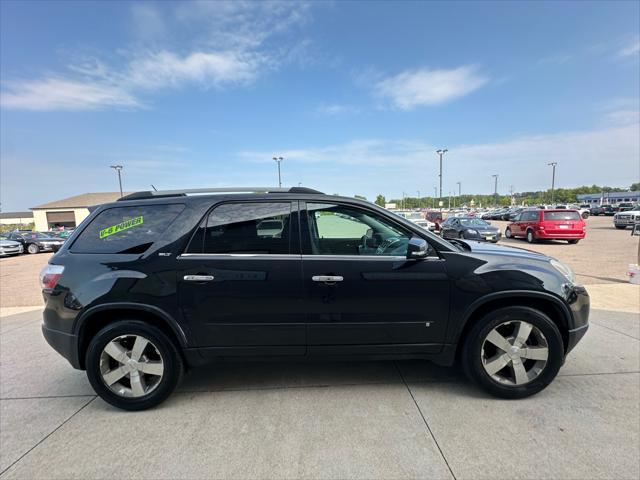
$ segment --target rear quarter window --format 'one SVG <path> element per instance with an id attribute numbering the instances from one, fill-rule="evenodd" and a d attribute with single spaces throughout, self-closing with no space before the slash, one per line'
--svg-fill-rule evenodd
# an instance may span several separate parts
<path id="1" fill-rule="evenodd" d="M 581 220 L 579 212 L 575 211 L 548 211 L 550 212 L 544 211 L 544 220 L 551 221 L 557 221 L 568 220 L 577 221 Z"/>
<path id="2" fill-rule="evenodd" d="M 163 234 L 184 208 L 183 204 L 163 205 L 127 206 L 110 208 L 99 213 L 83 231 L 73 244 L 70 251 L 74 253 L 121 253 L 143 253 Z"/>

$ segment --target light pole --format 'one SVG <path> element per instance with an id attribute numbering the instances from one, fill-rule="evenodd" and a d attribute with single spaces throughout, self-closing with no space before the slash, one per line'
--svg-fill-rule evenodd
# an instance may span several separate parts
<path id="1" fill-rule="evenodd" d="M 120 196 L 123 197 L 122 183 L 121 178 L 121 171 L 123 168 L 123 166 L 121 165 L 111 165 L 110 168 L 112 168 L 117 171 L 118 176 L 119 188 L 120 192 Z"/>
<path id="2" fill-rule="evenodd" d="M 434 186 L 434 192 L 433 203 L 433 207 L 434 209 L 436 205 L 435 201 L 436 203 L 437 191 L 437 186 Z"/>
<path id="3" fill-rule="evenodd" d="M 461 206 L 461 199 L 460 201 L 461 193 L 461 182 L 459 181 L 457 182 L 456 182 L 458 186 L 458 198 Z"/>
<path id="4" fill-rule="evenodd" d="M 498 195 L 497 190 L 498 174 L 495 174 L 491 176 L 494 178 L 494 191 L 495 203 L 497 207 L 498 205 Z"/>
<path id="5" fill-rule="evenodd" d="M 443 155 L 449 150 L 445 149 L 440 149 L 435 152 L 439 155 L 439 199 L 442 200 L 442 161 Z"/>
<path id="6" fill-rule="evenodd" d="M 278 180 L 279 188 L 283 187 L 282 186 L 281 177 L 281 167 L 280 165 L 283 159 L 283 157 L 282 156 L 276 157 L 275 156 L 271 158 L 275 161 L 276 161 L 278 168 Z"/>
<path id="7" fill-rule="evenodd" d="M 551 196 L 551 203 L 553 206 L 554 202 L 554 197 L 555 177 L 555 172 L 557 164 L 557 162 L 551 162 L 546 165 L 551 166 L 552 166 L 552 177 Z"/>
<path id="8" fill-rule="evenodd" d="M 417 193 L 418 197 L 418 208 L 421 208 L 421 199 L 420 192 L 418 189 Z"/>

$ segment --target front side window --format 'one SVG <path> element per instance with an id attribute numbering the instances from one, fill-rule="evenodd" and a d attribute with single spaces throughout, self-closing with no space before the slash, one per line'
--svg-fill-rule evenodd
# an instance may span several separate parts
<path id="1" fill-rule="evenodd" d="M 184 204 L 169 204 L 167 205 L 145 205 L 116 207 L 105 210 L 98 214 L 82 232 L 70 248 L 72 253 L 101 253 L 112 254 L 143 253 L 162 235 L 184 208 Z"/>
<path id="2" fill-rule="evenodd" d="M 292 233 L 294 230 L 292 226 L 292 208 L 290 202 L 275 202 L 269 203 L 255 202 L 222 204 L 214 208 L 208 216 L 204 225 L 198 229 L 187 250 L 188 253 L 223 254 L 291 254 Z"/>
<path id="3" fill-rule="evenodd" d="M 333 204 L 307 203 L 307 215 L 311 245 L 311 250 L 314 255 L 370 255 L 393 256 L 406 256 L 410 235 L 383 217 L 365 210 Z"/>

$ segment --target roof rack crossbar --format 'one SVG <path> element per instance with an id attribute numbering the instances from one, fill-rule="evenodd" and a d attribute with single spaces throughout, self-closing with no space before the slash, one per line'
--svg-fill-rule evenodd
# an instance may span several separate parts
<path id="1" fill-rule="evenodd" d="M 188 195 L 224 193 L 299 193 L 322 194 L 322 192 L 312 189 L 304 187 L 292 187 L 288 188 L 272 187 L 224 187 L 220 188 L 205 188 L 189 189 L 171 190 L 143 191 L 132 193 L 121 198 L 117 201 L 121 201 L 150 198 L 171 197 L 185 196 Z"/>

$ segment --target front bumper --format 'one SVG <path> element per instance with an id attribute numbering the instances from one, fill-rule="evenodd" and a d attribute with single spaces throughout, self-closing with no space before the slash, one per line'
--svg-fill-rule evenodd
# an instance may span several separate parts
<path id="1" fill-rule="evenodd" d="M 587 291 L 583 285 L 567 285 L 565 287 L 566 300 L 569 305 L 573 322 L 569 325 L 566 354 L 567 354 L 573 349 L 586 333 L 589 326 L 588 320 L 590 309 L 590 298 Z"/>
<path id="2" fill-rule="evenodd" d="M 42 325 L 42 330 L 44 338 L 51 347 L 68 360 L 71 365 L 76 369 L 81 369 L 78 352 L 78 337 L 75 335 L 48 328 L 44 325 Z"/>
<path id="3" fill-rule="evenodd" d="M 473 235 L 465 233 L 465 239 L 471 240 L 486 241 L 492 242 L 494 243 L 500 240 L 502 236 L 500 231 L 493 233 L 493 232 L 485 234 L 486 233 L 481 233 Z"/>
<path id="4" fill-rule="evenodd" d="M 24 247 L 21 246 L 17 247 L 10 247 L 0 248 L 0 256 L 4 256 L 17 255 L 23 253 L 23 248 Z"/>

